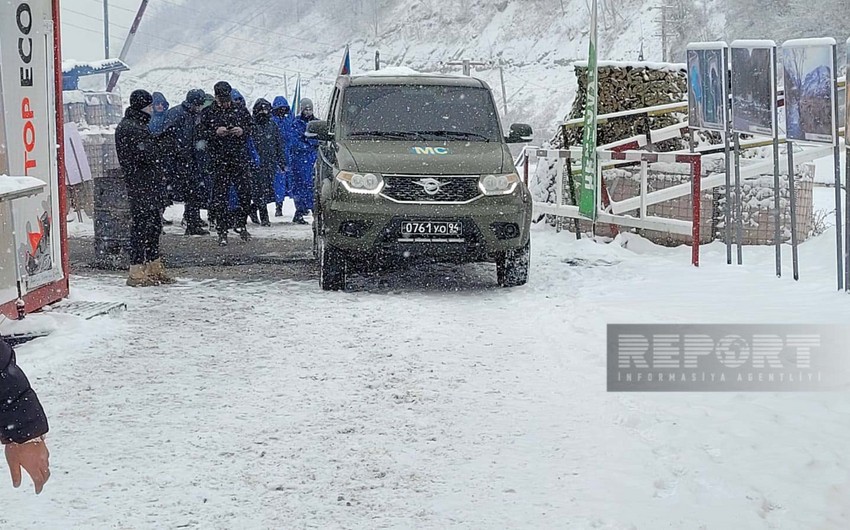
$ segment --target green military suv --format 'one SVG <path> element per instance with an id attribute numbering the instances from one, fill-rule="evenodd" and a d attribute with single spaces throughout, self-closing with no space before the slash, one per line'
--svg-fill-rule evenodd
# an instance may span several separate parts
<path id="1" fill-rule="evenodd" d="M 495 262 L 498 282 L 503 287 L 526 284 L 529 266 L 532 199 L 526 186 L 520 179 L 507 144 L 529 141 L 533 130 L 526 124 L 513 125 L 507 138 L 503 133 L 494 100 L 489 86 L 476 78 L 376 71 L 362 76 L 341 76 L 335 84 L 326 121 L 312 121 L 306 134 L 321 141 L 315 174 L 314 249 L 321 264 L 320 285 L 325 290 L 341 290 L 349 273 L 386 264 L 424 260 L 447 262 Z"/>

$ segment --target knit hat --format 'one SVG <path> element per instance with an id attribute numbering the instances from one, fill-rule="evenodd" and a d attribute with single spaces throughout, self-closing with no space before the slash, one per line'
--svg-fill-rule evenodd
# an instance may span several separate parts
<path id="1" fill-rule="evenodd" d="M 230 98 L 232 93 L 232 87 L 228 82 L 224 81 L 220 81 L 214 85 L 214 93 L 216 97 Z"/>
<path id="2" fill-rule="evenodd" d="M 186 102 L 191 105 L 196 106 L 203 106 L 205 99 L 205 92 L 200 89 L 192 89 L 187 92 L 186 97 Z"/>
<path id="3" fill-rule="evenodd" d="M 302 112 L 308 110 L 312 112 L 313 110 L 313 101 L 308 98 L 303 98 L 300 102 L 300 103 L 299 107 Z"/>
<path id="4" fill-rule="evenodd" d="M 131 93 L 130 100 L 130 107 L 136 110 L 140 111 L 149 106 L 153 103 L 153 99 L 152 95 L 148 92 L 141 89 L 137 89 Z"/>

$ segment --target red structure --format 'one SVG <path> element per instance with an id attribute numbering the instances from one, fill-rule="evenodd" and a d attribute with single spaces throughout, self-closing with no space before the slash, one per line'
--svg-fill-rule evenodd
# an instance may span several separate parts
<path id="1" fill-rule="evenodd" d="M 69 294 L 69 257 L 66 216 L 67 206 L 64 170 L 60 12 L 60 0 L 12 0 L 0 3 L 0 57 L 4 73 L 0 89 L 0 129 L 0 139 L 5 138 L 6 150 L 0 149 L 0 175 L 35 177 L 45 183 L 44 191 L 36 195 L 5 203 L 0 209 L 0 313 L 10 318 L 18 318 L 20 308 L 27 314 L 64 298 Z"/>

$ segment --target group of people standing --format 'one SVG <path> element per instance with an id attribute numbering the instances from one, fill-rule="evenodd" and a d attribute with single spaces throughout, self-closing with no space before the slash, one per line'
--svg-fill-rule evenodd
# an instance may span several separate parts
<path id="1" fill-rule="evenodd" d="M 257 225 L 270 226 L 268 204 L 276 203 L 275 215 L 281 217 L 284 198 L 291 197 L 295 203 L 294 224 L 308 224 L 304 218 L 313 208 L 313 167 L 316 161 L 318 142 L 305 135 L 307 124 L 314 119 L 312 101 L 301 99 L 298 116 L 292 116 L 286 97 L 277 96 L 272 103 L 265 99 L 258 99 L 249 112 L 243 96 L 224 80 L 215 84 L 213 94 L 209 95 L 200 89 L 189 90 L 183 103 L 172 109 L 161 94 L 138 90 L 131 94 L 129 107 L 115 134 L 119 161 L 126 180 L 132 220 L 131 235 L 131 267 L 127 285 L 143 286 L 174 282 L 165 272 L 159 252 L 159 239 L 162 229 L 164 208 L 173 201 L 183 202 L 185 206 L 183 221 L 187 235 L 209 235 L 208 227 L 216 231 L 219 245 L 227 245 L 228 231 L 233 230 L 246 242 L 252 238 L 246 227 L 249 219 Z M 208 224 L 201 217 L 202 209 L 208 210 Z"/>

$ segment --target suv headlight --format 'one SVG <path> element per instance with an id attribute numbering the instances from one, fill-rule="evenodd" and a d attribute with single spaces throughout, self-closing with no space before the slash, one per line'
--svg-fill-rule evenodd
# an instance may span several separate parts
<path id="1" fill-rule="evenodd" d="M 479 181 L 479 187 L 485 195 L 505 195 L 513 193 L 520 181 L 519 176 L 515 173 L 497 174 L 482 175 Z"/>
<path id="2" fill-rule="evenodd" d="M 336 178 L 348 192 L 355 193 L 377 195 L 383 188 L 384 182 L 381 176 L 373 173 L 355 173 L 343 171 L 337 173 Z"/>

